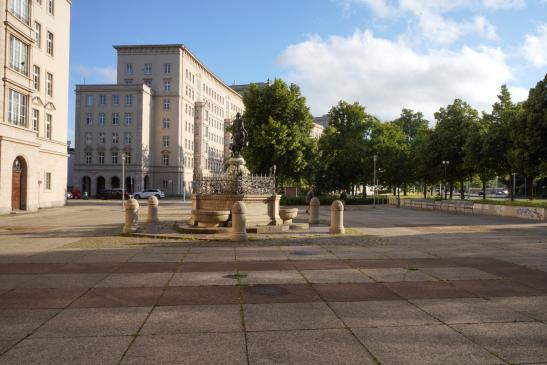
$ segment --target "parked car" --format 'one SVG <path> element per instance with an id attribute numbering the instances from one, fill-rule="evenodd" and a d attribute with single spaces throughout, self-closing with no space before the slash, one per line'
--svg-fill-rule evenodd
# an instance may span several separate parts
<path id="1" fill-rule="evenodd" d="M 110 199 L 122 199 L 122 189 L 118 188 L 113 188 L 115 189 L 106 189 L 101 191 L 97 193 L 97 198 L 105 200 Z M 123 191 L 123 195 L 125 199 L 129 199 L 130 197 L 126 190 L 124 193 Z"/>
<path id="2" fill-rule="evenodd" d="M 136 199 L 146 199 L 151 196 L 156 196 L 157 199 L 165 198 L 165 193 L 163 192 L 159 189 L 148 189 L 141 192 L 135 192 L 132 196 Z"/>
<path id="3" fill-rule="evenodd" d="M 79 190 L 75 190 L 71 192 L 72 197 L 70 198 L 75 199 L 82 199 L 82 194 Z"/>

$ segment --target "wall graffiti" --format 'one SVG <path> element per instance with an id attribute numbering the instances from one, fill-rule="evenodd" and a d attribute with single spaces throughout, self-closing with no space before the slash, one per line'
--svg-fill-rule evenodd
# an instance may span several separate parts
<path id="1" fill-rule="evenodd" d="M 539 220 L 543 220 L 544 218 L 543 212 L 541 212 L 536 208 L 523 207 L 519 207 L 516 212 L 519 217 L 535 219 Z"/>

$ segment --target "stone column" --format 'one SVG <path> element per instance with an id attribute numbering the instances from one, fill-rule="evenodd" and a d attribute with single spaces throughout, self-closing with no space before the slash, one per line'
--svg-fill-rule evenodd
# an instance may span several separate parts
<path id="1" fill-rule="evenodd" d="M 309 219 L 308 223 L 311 225 L 319 224 L 319 211 L 320 203 L 319 198 L 315 197 L 313 198 L 312 198 L 310 202 L 309 215 Z"/>
<path id="2" fill-rule="evenodd" d="M 193 179 L 196 182 L 200 174 L 206 172 L 207 166 L 205 166 L 205 160 L 207 151 L 204 151 L 205 133 L 205 129 L 208 111 L 207 110 L 205 102 L 198 102 L 200 101 L 194 103 L 194 151 L 193 149 L 194 156 Z"/>
<path id="3" fill-rule="evenodd" d="M 330 225 L 329 232 L 333 234 L 345 234 L 345 229 L 343 223 L 343 215 L 344 207 L 342 201 L 337 200 L 332 203 L 331 208 L 331 221 Z"/>
<path id="4" fill-rule="evenodd" d="M 148 199 L 148 208 L 147 223 L 155 223 L 159 222 L 159 215 L 158 217 L 159 209 L 159 203 L 158 199 L 154 196 L 150 196 Z"/>
<path id="5" fill-rule="evenodd" d="M 131 198 L 125 202 L 125 224 L 123 228 L 123 233 L 133 233 L 137 231 L 138 227 L 138 216 L 139 204 L 136 199 Z"/>
<path id="6" fill-rule="evenodd" d="M 232 230 L 230 235 L 231 241 L 247 241 L 246 222 L 246 205 L 242 202 L 238 201 L 233 204 L 232 209 Z"/>

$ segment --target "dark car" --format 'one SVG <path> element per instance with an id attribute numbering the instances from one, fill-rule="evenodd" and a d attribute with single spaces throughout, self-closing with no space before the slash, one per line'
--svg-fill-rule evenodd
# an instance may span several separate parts
<path id="1" fill-rule="evenodd" d="M 114 189 L 109 189 L 103 190 L 98 193 L 97 194 L 97 198 L 105 200 L 110 199 L 122 199 L 122 189 L 116 188 Z M 126 190 L 123 194 L 124 195 L 124 199 L 129 199 L 130 197 Z"/>

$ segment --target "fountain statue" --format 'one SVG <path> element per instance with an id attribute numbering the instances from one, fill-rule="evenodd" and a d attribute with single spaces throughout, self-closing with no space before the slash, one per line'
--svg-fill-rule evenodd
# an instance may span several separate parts
<path id="1" fill-rule="evenodd" d="M 192 196 L 192 215 L 188 223 L 194 226 L 215 227 L 220 225 L 227 226 L 231 225 L 231 209 L 235 202 L 243 202 L 247 209 L 246 213 L 247 225 L 252 226 L 283 225 L 279 214 L 279 204 L 280 196 L 276 194 L 275 185 L 275 168 L 267 175 L 252 175 L 245 165 L 245 161 L 240 152 L 250 143 L 248 133 L 245 129 L 243 117 L 238 113 L 232 124 L 232 141 L 230 145 L 231 156 L 227 163 L 227 167 L 224 173 L 205 176 L 201 173 L 197 178 Z"/>

